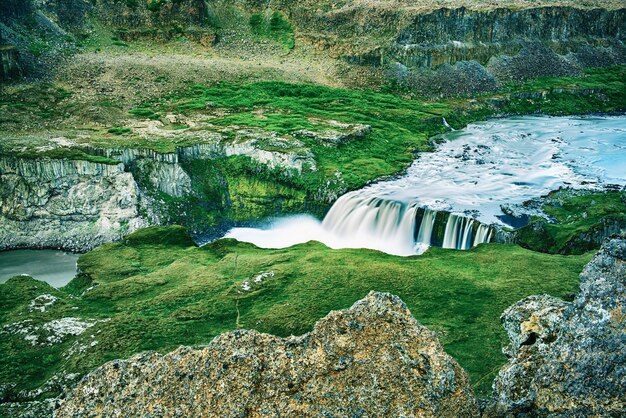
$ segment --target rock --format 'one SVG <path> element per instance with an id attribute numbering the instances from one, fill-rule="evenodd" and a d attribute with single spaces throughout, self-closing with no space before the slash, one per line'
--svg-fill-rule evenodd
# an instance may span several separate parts
<path id="1" fill-rule="evenodd" d="M 10 46 L 6 46 L 0 45 L 0 81 L 3 81 L 19 77 L 21 74 L 21 69 L 19 64 L 19 60 L 17 51 L 14 47 Z"/>
<path id="2" fill-rule="evenodd" d="M 552 50 L 540 42 L 528 42 L 516 56 L 510 56 L 504 55 L 497 57 L 493 57 L 489 62 L 487 67 L 490 73 L 494 75 L 501 82 L 526 80 L 544 76 L 577 76 L 581 75 L 581 69 L 557 54 Z"/>
<path id="3" fill-rule="evenodd" d="M 366 298 L 355 303 L 350 309 L 332 312 L 316 324 L 312 332 L 299 337 L 280 338 L 252 331 L 235 331 L 216 337 L 207 348 L 199 350 L 183 347 L 169 354 L 144 353 L 125 361 L 110 362 L 85 377 L 77 386 L 58 401 L 55 410 L 55 417 L 86 416 L 214 416 L 227 417 L 250 416 L 379 416 L 466 417 L 479 415 L 477 402 L 470 388 L 468 376 L 451 357 L 447 355 L 434 334 L 419 324 L 411 315 L 407 307 L 398 297 L 372 291 Z"/>
<path id="4" fill-rule="evenodd" d="M 370 125 L 360 124 L 345 124 L 331 120 L 323 122 L 327 125 L 334 128 L 320 131 L 297 130 L 290 133 L 295 137 L 315 139 L 324 146 L 336 146 L 354 140 L 363 138 L 370 133 L 372 129 Z"/>
<path id="5" fill-rule="evenodd" d="M 77 160 L 15 158 L 8 156 L 0 156 L 0 250 L 14 248 L 63 248 L 75 251 L 84 251 L 105 242 L 121 238 L 125 234 L 147 225 L 146 219 L 141 218 L 139 189 L 131 173 L 125 172 L 122 164 L 113 165 Z"/>
<path id="6" fill-rule="evenodd" d="M 581 275 L 581 291 L 571 304 L 546 296 L 532 296 L 514 305 L 503 314 L 502 320 L 512 343 L 504 352 L 512 358 L 500 371 L 494 382 L 494 401 L 486 410 L 485 417 L 506 416 L 620 416 L 626 407 L 626 237 L 621 236 L 606 241 L 600 250 L 586 267 Z"/>

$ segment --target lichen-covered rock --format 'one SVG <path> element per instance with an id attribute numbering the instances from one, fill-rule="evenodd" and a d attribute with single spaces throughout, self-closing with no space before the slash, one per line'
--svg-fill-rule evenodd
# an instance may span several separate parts
<path id="1" fill-rule="evenodd" d="M 405 304 L 396 296 L 373 292 L 347 310 L 332 312 L 317 323 L 312 332 L 299 337 L 280 338 L 251 331 L 235 331 L 218 336 L 207 348 L 199 350 L 183 347 L 169 354 L 145 353 L 124 361 L 113 361 L 91 373 L 56 404 L 55 417 L 94 416 L 120 417 L 125 416 L 205 416 L 228 417 L 253 416 L 346 416 L 465 417 L 479 414 L 476 400 L 470 388 L 467 375 L 451 357 L 446 354 L 434 334 L 419 324 L 411 315 Z"/>
<path id="2" fill-rule="evenodd" d="M 608 240 L 581 274 L 581 291 L 571 304 L 546 296 L 533 296 L 515 304 L 504 313 L 502 320 L 511 340 L 511 345 L 504 352 L 512 358 L 500 371 L 494 382 L 495 401 L 486 411 L 487 417 L 502 416 L 620 416 L 626 407 L 626 240 L 622 237 Z"/>

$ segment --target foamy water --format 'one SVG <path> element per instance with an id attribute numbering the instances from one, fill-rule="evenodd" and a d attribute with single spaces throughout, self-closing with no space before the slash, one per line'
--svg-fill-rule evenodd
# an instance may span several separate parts
<path id="1" fill-rule="evenodd" d="M 478 224 L 500 223 L 501 205 L 520 203 L 564 186 L 579 188 L 597 187 L 608 184 L 626 184 L 626 116 L 571 118 L 527 117 L 494 120 L 470 125 L 466 129 L 447 134 L 434 152 L 421 154 L 404 175 L 394 180 L 380 182 L 342 196 L 332 207 L 323 222 L 309 216 L 294 216 L 271 222 L 262 228 L 233 228 L 225 236 L 268 248 L 281 248 L 313 240 L 319 241 L 333 248 L 371 248 L 398 255 L 410 255 L 422 252 L 430 243 L 430 239 L 419 238 L 424 232 L 424 223 L 416 220 L 417 207 L 450 212 L 473 218 L 474 226 L 462 219 L 447 223 L 444 245 L 450 248 L 463 248 L 489 240 L 489 232 L 477 228 Z"/>

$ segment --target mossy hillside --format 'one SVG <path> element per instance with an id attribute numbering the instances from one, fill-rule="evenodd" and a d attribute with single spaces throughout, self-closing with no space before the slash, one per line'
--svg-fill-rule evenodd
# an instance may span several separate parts
<path id="1" fill-rule="evenodd" d="M 578 274 L 591 255 L 565 257 L 532 252 L 516 246 L 489 244 L 464 252 L 432 248 L 422 256 L 401 258 L 367 250 L 332 250 L 314 242 L 285 249 L 265 250 L 231 240 L 221 240 L 201 248 L 194 246 L 180 227 L 159 227 L 140 230 L 119 243 L 105 245 L 79 258 L 81 275 L 60 291 L 28 278 L 16 278 L 0 286 L 1 325 L 27 319 L 40 323 L 66 316 L 103 320 L 79 337 L 68 337 L 62 343 L 47 347 L 33 346 L 24 340 L 24 335 L 4 335 L 0 342 L 0 384 L 17 383 L 15 391 L 35 388 L 60 371 L 84 373 L 108 360 L 123 358 L 145 350 L 169 351 L 180 345 L 205 345 L 219 333 L 238 328 L 250 328 L 283 336 L 304 333 L 332 309 L 346 308 L 372 290 L 393 292 L 403 299 L 420 322 L 437 332 L 446 349 L 470 374 L 479 393 L 486 394 L 496 369 L 506 361 L 500 350 L 506 339 L 498 318 L 506 307 L 527 295 L 543 292 L 565 298 L 577 290 Z M 28 303 L 41 293 L 50 293 L 61 299 L 46 312 L 29 312 Z M 84 351 L 68 354 L 73 344 L 87 346 Z M 258 282 L 254 279 L 261 273 L 271 273 Z M 244 281 L 250 285 L 250 291 L 243 288 Z"/>
<path id="2" fill-rule="evenodd" d="M 94 127 L 87 119 L 78 145 L 87 144 L 103 147 L 128 148 L 149 148 L 161 152 L 173 152 L 177 147 L 202 142 L 201 137 L 156 137 L 135 135 L 127 130 L 134 122 L 123 121 L 130 115 L 119 111 L 124 108 L 137 120 L 153 119 L 164 120 L 165 114 L 208 115 L 215 130 L 222 132 L 232 127 L 254 127 L 285 136 L 299 129 L 317 130 L 321 125 L 310 122 L 312 118 L 370 125 L 374 129 L 366 137 L 334 148 L 309 138 L 305 145 L 312 150 L 320 171 L 306 174 L 312 189 L 334 177 L 340 171 L 348 189 L 358 188 L 372 180 L 401 172 L 414 159 L 414 152 L 428 150 L 427 137 L 444 131 L 440 118 L 444 116 L 453 127 L 460 128 L 474 121 L 500 115 L 538 113 L 556 115 L 614 111 L 626 108 L 626 65 L 588 70 L 585 77 L 551 77 L 507 86 L 502 94 L 434 101 L 403 98 L 395 95 L 363 90 L 347 90 L 314 85 L 290 84 L 279 82 L 261 82 L 249 84 L 221 83 L 207 86 L 193 85 L 139 104 L 101 103 L 96 105 L 114 116 L 107 128 Z M 65 87 L 47 85 L 40 89 L 36 87 L 0 94 L 0 122 L 29 125 L 42 118 L 52 127 L 63 126 L 63 120 L 73 117 L 85 119 L 77 114 L 86 106 L 78 106 L 74 94 Z M 2 135 L 8 137 L 2 152 L 10 152 L 13 141 L 9 135 Z M 67 148 L 60 148 L 59 154 L 71 151 Z M 36 155 L 36 148 L 25 151 Z M 71 134 L 76 134 L 74 121 Z"/>
<path id="3" fill-rule="evenodd" d="M 268 37 L 277 41 L 283 45 L 285 49 L 289 50 L 294 48 L 295 44 L 293 29 L 291 25 L 280 12 L 276 11 L 272 12 L 270 9 L 269 13 L 263 14 L 252 14 L 249 19 L 250 26 L 253 34 L 262 37 Z"/>
<path id="4" fill-rule="evenodd" d="M 543 217 L 534 217 L 529 224 L 515 233 L 520 245 L 533 250 L 551 253 L 568 254 L 580 254 L 599 247 L 599 239 L 607 233 L 603 232 L 609 228 L 626 230 L 626 192 L 622 191 L 575 191 L 564 189 L 549 194 L 540 208 L 554 223 L 548 222 Z"/>
<path id="5" fill-rule="evenodd" d="M 160 116 L 168 112 L 177 112 L 185 114 L 204 113 L 208 106 L 218 109 L 226 109 L 228 115 L 211 121 L 218 126 L 233 126 L 258 128 L 285 136 L 300 129 L 315 130 L 321 129 L 320 125 L 310 123 L 311 118 L 334 120 L 344 123 L 358 123 L 372 126 L 372 132 L 364 138 L 331 148 L 317 139 L 300 139 L 314 152 L 319 172 L 308 175 L 319 176 L 319 184 L 335 176 L 336 172 L 342 172 L 348 188 L 357 188 L 378 177 L 394 174 L 406 167 L 413 159 L 413 152 L 428 149 L 427 142 L 428 136 L 444 131 L 439 118 L 450 110 L 445 104 L 425 103 L 405 99 L 388 94 L 364 91 L 337 89 L 314 85 L 297 85 L 278 82 L 261 82 L 252 84 L 221 83 L 214 86 L 196 85 L 158 101 L 142 104 L 143 111 Z M 258 109 L 269 109 L 259 116 Z"/>

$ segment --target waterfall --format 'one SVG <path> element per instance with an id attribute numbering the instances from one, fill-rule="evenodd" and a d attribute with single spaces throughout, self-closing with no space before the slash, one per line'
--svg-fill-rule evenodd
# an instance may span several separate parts
<path id="1" fill-rule="evenodd" d="M 431 209 L 425 208 L 424 213 L 422 217 L 420 226 L 416 241 L 420 243 L 424 243 L 430 245 L 437 212 Z"/>
<path id="2" fill-rule="evenodd" d="M 478 233 L 472 240 L 474 233 L 474 226 L 475 224 L 483 227 L 489 230 L 489 226 L 481 225 L 473 219 L 459 214 L 450 214 L 446 227 L 442 248 L 460 249 L 465 250 L 485 241 L 482 240 L 488 237 L 485 236 L 479 239 Z"/>
<path id="3" fill-rule="evenodd" d="M 416 202 L 407 203 L 383 198 L 378 195 L 353 192 L 342 196 L 332 207 L 324 219 L 322 226 L 327 232 L 354 242 L 360 242 L 365 246 L 375 242 L 377 247 L 389 248 L 390 252 L 408 254 L 416 252 L 418 248 L 422 248 L 440 243 L 443 248 L 465 250 L 484 242 L 489 242 L 492 235 L 492 228 L 462 214 L 441 212 L 428 208 L 420 208 Z M 434 228 L 438 219 L 440 227 Z M 440 222 L 445 222 L 445 228 Z"/>

